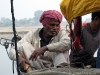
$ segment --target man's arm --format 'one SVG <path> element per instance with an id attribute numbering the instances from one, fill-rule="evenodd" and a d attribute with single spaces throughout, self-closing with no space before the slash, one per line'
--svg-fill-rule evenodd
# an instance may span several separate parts
<path id="1" fill-rule="evenodd" d="M 70 49 L 70 40 L 66 37 L 69 36 L 65 33 L 67 32 L 62 32 L 60 35 L 60 41 L 59 41 L 55 43 L 50 44 L 46 46 L 44 46 L 34 51 L 31 55 L 29 59 L 33 61 L 34 60 L 36 60 L 38 56 L 44 53 L 46 52 L 44 51 L 50 50 L 48 51 L 55 52 L 63 52 Z M 49 48 L 49 49 L 48 50 L 48 48 Z"/>
<path id="2" fill-rule="evenodd" d="M 22 43 L 27 42 L 31 43 L 33 34 L 32 31 L 28 32 L 17 44 L 17 49 L 20 55 L 20 51 L 21 45 Z M 9 55 L 10 59 L 12 60 L 16 60 L 16 59 L 15 46 L 13 46 L 10 48 Z"/>
<path id="3" fill-rule="evenodd" d="M 29 59 L 30 60 L 34 61 L 33 60 L 35 59 L 36 60 L 38 56 L 42 54 L 47 50 L 48 50 L 47 46 L 44 46 L 34 51 L 31 55 Z"/>

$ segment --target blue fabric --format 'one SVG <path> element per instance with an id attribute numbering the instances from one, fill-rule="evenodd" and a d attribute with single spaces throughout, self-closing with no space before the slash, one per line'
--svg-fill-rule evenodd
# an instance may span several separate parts
<path id="1" fill-rule="evenodd" d="M 47 37 L 49 38 L 45 40 L 42 34 L 43 34 L 43 28 L 42 28 L 39 33 L 40 39 L 41 37 L 40 43 L 41 41 L 41 47 L 48 45 L 52 37 L 53 36 Z"/>
<path id="2" fill-rule="evenodd" d="M 97 53 L 97 59 L 96 68 L 99 68 L 100 70 L 100 45 Z"/>
<path id="3" fill-rule="evenodd" d="M 48 39 L 45 40 L 42 34 L 43 34 L 43 28 L 42 28 L 39 33 L 40 39 L 41 37 L 40 44 L 41 42 L 40 46 L 42 47 L 48 45 L 52 37 L 51 35 Z M 44 54 L 45 53 L 41 54 L 44 55 Z"/>

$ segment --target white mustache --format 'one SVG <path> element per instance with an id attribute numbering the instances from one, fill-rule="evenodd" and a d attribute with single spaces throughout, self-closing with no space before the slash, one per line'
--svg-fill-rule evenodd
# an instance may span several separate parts
<path id="1" fill-rule="evenodd" d="M 49 31 L 53 32 L 57 32 L 57 29 L 56 31 L 52 29 Z"/>
<path id="2" fill-rule="evenodd" d="M 51 28 L 50 32 L 56 32 L 56 33 L 53 33 L 53 36 L 57 35 L 55 34 L 58 32 L 56 31 L 52 29 Z"/>

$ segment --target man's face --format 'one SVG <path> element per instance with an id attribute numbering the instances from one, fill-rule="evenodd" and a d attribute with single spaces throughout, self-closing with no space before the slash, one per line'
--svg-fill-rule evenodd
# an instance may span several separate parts
<path id="1" fill-rule="evenodd" d="M 96 27 L 99 28 L 100 28 L 100 19 L 98 17 L 96 20 Z"/>
<path id="2" fill-rule="evenodd" d="M 53 19 L 51 22 L 44 26 L 44 31 L 45 31 L 47 35 L 53 36 L 57 34 L 59 32 L 60 24 L 57 20 Z"/>

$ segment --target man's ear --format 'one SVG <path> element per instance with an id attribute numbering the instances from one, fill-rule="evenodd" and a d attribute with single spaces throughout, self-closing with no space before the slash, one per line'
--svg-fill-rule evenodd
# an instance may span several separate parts
<path id="1" fill-rule="evenodd" d="M 98 20 L 99 18 L 97 16 L 93 19 Z"/>

